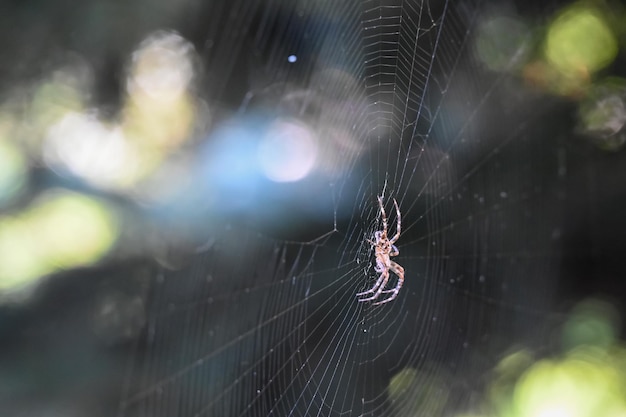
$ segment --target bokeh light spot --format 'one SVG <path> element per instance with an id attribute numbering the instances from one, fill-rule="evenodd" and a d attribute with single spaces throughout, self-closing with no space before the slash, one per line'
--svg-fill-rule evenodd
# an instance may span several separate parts
<path id="1" fill-rule="evenodd" d="M 192 130 L 198 120 L 198 101 L 189 89 L 195 74 L 196 53 L 191 43 L 175 32 L 159 31 L 145 38 L 133 55 L 127 79 L 128 97 L 123 109 L 121 126 L 124 136 L 141 152 L 140 167 L 136 170 L 144 177 L 152 173 L 166 157 L 169 151 L 175 149 L 191 137 Z"/>
<path id="2" fill-rule="evenodd" d="M 392 400 L 396 400 L 410 388 L 416 382 L 417 376 L 417 371 L 412 368 L 405 368 L 392 377 L 389 384 L 388 389 L 389 396 Z"/>
<path id="3" fill-rule="evenodd" d="M 619 314 L 610 304 L 597 300 L 588 300 L 577 305 L 574 309 L 569 319 L 565 324 L 563 329 L 562 336 L 563 344 L 565 349 L 570 350 L 582 345 L 593 346 L 606 349 L 613 344 L 617 336 L 617 329 L 619 326 Z"/>
<path id="4" fill-rule="evenodd" d="M 191 57 L 193 48 L 184 38 L 173 32 L 165 32 L 159 31 L 147 38 L 133 55 L 133 66 L 131 76 L 128 82 L 128 88 L 131 95 L 139 91 L 155 99 L 164 100 L 176 98 L 186 90 L 194 74 L 194 70 Z"/>
<path id="5" fill-rule="evenodd" d="M 0 219 L 0 292 L 9 291 L 30 283 L 37 278 L 59 269 L 89 265 L 101 258 L 112 246 L 118 236 L 117 219 L 103 203 L 83 195 L 65 192 L 55 192 L 46 195 L 35 203 L 34 207 L 16 216 Z"/>
<path id="6" fill-rule="evenodd" d="M 585 76 L 605 67 L 612 62 L 617 53 L 617 42 L 614 35 L 601 14 L 594 9 L 576 5 L 564 11 L 553 23 L 549 29 L 545 47 L 545 54 L 550 64 L 563 73 L 572 76 Z"/>
<path id="7" fill-rule="evenodd" d="M 624 410 L 624 402 L 621 392 L 623 385 L 618 372 L 611 365 L 591 362 L 574 357 L 570 357 L 560 361 L 545 360 L 537 363 L 522 376 L 515 390 L 514 403 L 515 416 L 524 417 L 593 417 L 603 415 L 623 415 Z M 608 413 L 620 411 L 616 414 Z"/>
<path id="8" fill-rule="evenodd" d="M 578 115 L 579 119 L 578 130 L 587 137 L 595 145 L 603 150 L 618 151 L 626 141 L 626 84 L 624 79 L 616 78 L 592 87 L 580 104 Z"/>
<path id="9" fill-rule="evenodd" d="M 95 185 L 106 188 L 111 188 L 126 181 L 133 173 L 138 163 L 132 158 L 136 156 L 128 145 L 119 127 L 114 126 L 110 127 L 105 125 L 93 114 L 75 113 L 71 112 L 49 129 L 43 147 L 43 155 L 48 165 L 55 169 L 63 169 Z"/>
<path id="10" fill-rule="evenodd" d="M 0 205 L 8 202 L 22 191 L 26 181 L 27 171 L 27 164 L 24 156 L 17 147 L 13 146 L 10 142 L 0 140 Z"/>
<path id="11" fill-rule="evenodd" d="M 530 47 L 529 31 L 524 23 L 516 19 L 502 16 L 498 16 L 487 20 L 481 24 L 476 41 L 476 52 L 478 59 L 482 62 L 490 69 L 496 71 L 507 71 L 516 68 L 525 62 L 529 58 Z"/>
<path id="12" fill-rule="evenodd" d="M 306 126 L 294 122 L 280 121 L 270 127 L 259 147 L 258 154 L 260 165 L 265 175 L 271 180 L 277 182 L 291 182 L 300 180 L 309 174 L 316 161 L 317 155 L 317 147 L 313 134 Z"/>

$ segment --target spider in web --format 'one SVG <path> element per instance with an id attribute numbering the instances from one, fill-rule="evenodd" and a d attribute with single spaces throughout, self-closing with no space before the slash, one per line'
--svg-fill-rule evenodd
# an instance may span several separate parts
<path id="1" fill-rule="evenodd" d="M 393 199 L 397 217 L 397 233 L 392 237 L 388 238 L 388 225 L 382 197 L 378 195 L 378 201 L 380 208 L 383 225 L 383 230 L 374 232 L 375 241 L 368 239 L 368 241 L 375 250 L 376 265 L 374 269 L 380 275 L 373 287 L 366 291 L 355 294 L 359 297 L 369 294 L 374 294 L 368 297 L 358 299 L 359 302 L 375 300 L 382 294 L 392 293 L 389 297 L 375 303 L 377 305 L 389 302 L 396 298 L 403 284 L 404 278 L 404 268 L 400 265 L 389 258 L 399 255 L 399 250 L 394 244 L 400 236 L 401 230 L 401 214 L 397 202 Z M 390 270 L 399 278 L 395 288 L 388 290 L 384 290 L 390 276 Z"/>

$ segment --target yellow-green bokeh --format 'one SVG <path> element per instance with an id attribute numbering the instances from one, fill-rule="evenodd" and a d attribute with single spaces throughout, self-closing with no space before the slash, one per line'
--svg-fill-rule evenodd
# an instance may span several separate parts
<path id="1" fill-rule="evenodd" d="M 388 395 L 390 399 L 394 401 L 400 399 L 413 384 L 415 384 L 418 375 L 416 370 L 412 368 L 405 368 L 393 376 L 389 383 L 388 388 Z"/>
<path id="2" fill-rule="evenodd" d="M 612 305 L 598 300 L 588 300 L 577 305 L 573 310 L 568 320 L 565 324 L 562 331 L 562 339 L 564 350 L 571 350 L 581 346 L 593 346 L 605 350 L 612 346 L 615 342 L 617 337 L 617 330 L 619 326 L 619 315 Z"/>
<path id="3" fill-rule="evenodd" d="M 610 64 L 616 57 L 618 50 L 618 44 L 616 38 L 603 14 L 596 9 L 582 4 L 576 4 L 562 12 L 549 27 L 545 44 L 545 54 L 549 63 L 566 76 L 575 77 L 580 77 L 592 74 Z"/>
<path id="4" fill-rule="evenodd" d="M 563 353 L 537 361 L 534 354 L 522 349 L 507 356 L 495 367 L 494 376 L 488 387 L 489 409 L 488 415 L 502 417 L 617 417 L 626 415 L 626 349 L 618 343 L 617 334 L 620 325 L 618 313 L 612 305 L 602 300 L 590 299 L 578 303 L 568 316 L 561 330 Z"/>
<path id="5" fill-rule="evenodd" d="M 118 235 L 118 231 L 116 217 L 104 203 L 90 197 L 74 193 L 64 192 L 55 192 L 46 196 L 33 204 L 30 209 L 14 216 L 8 216 L 0 219 L 0 291 L 5 292 L 33 282 L 36 278 L 60 269 L 89 265 L 98 260 L 110 250 Z"/>
<path id="6" fill-rule="evenodd" d="M 0 139 L 0 205 L 9 201 L 20 193 L 23 189 L 26 183 L 28 168 L 26 158 L 17 146 L 7 140 Z"/>
<path id="7" fill-rule="evenodd" d="M 394 404 L 395 411 L 395 415 L 399 417 L 407 417 L 417 415 L 440 415 L 447 403 L 449 392 L 447 385 L 444 380 L 444 375 L 439 372 L 433 371 L 419 371 L 413 368 L 404 368 L 394 375 L 391 379 L 388 386 L 387 392 L 389 400 Z"/>
<path id="8" fill-rule="evenodd" d="M 608 361 L 594 360 L 576 355 L 572 355 L 562 360 L 544 360 L 537 363 L 524 374 L 518 383 L 515 391 L 512 408 L 516 417 L 546 417 L 555 416 L 580 417 L 617 416 L 626 414 L 624 375 Z"/>

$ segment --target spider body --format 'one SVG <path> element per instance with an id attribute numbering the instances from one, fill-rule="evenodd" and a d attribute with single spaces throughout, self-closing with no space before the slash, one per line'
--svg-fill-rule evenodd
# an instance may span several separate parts
<path id="1" fill-rule="evenodd" d="M 390 296 L 381 301 L 377 301 L 374 305 L 377 305 L 389 302 L 396 298 L 403 284 L 404 278 L 404 268 L 389 258 L 399 255 L 399 249 L 393 244 L 399 239 L 401 231 L 401 215 L 396 199 L 393 200 L 396 211 L 397 219 L 396 234 L 390 238 L 388 236 L 388 224 L 382 198 L 380 195 L 378 199 L 383 225 L 383 230 L 374 232 L 374 241 L 367 239 L 375 250 L 376 265 L 373 269 L 380 274 L 376 282 L 373 287 L 366 291 L 355 294 L 359 297 L 370 294 L 371 296 L 359 299 L 359 302 L 375 300 L 382 294 L 390 293 Z M 398 278 L 398 282 L 394 288 L 389 290 L 384 290 L 390 277 L 390 271 L 394 273 Z"/>

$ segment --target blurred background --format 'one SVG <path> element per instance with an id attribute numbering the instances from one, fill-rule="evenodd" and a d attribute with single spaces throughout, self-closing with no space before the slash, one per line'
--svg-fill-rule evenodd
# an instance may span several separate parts
<path id="1" fill-rule="evenodd" d="M 626 7 L 619 1 L 515 1 L 287 0 L 65 1 L 2 1 L 0 17 L 0 410 L 2 416 L 426 416 L 626 416 L 625 278 L 626 274 Z M 357 301 L 355 294 L 372 287 L 378 276 L 369 238 L 383 227 L 377 196 L 383 196 L 391 235 L 402 220 L 396 261 L 405 268 L 405 282 L 395 301 L 378 306 Z M 400 206 L 401 220 L 392 209 L 394 197 Z M 398 283 L 393 273 L 387 289 Z"/>

